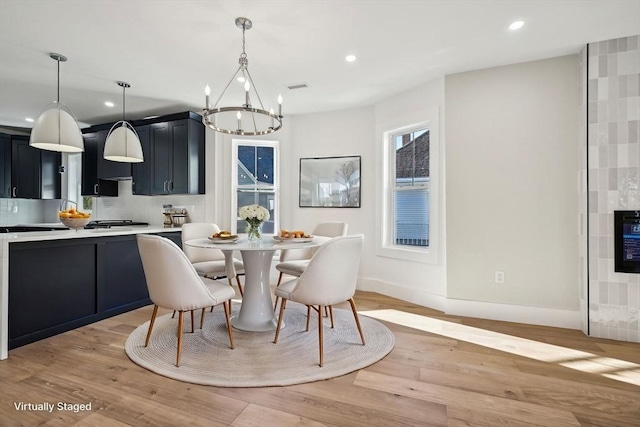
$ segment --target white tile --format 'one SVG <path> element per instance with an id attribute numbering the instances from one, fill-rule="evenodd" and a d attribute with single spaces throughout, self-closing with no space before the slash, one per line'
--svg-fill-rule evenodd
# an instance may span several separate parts
<path id="1" fill-rule="evenodd" d="M 617 121 L 620 122 L 627 122 L 628 120 L 628 98 L 617 99 Z"/>
<path id="2" fill-rule="evenodd" d="M 599 146 L 598 149 L 598 156 L 599 166 L 601 169 L 604 168 L 608 168 L 608 147 L 604 146 Z M 605 173 L 601 173 L 607 175 L 609 174 L 603 171 Z"/>
<path id="3" fill-rule="evenodd" d="M 608 77 L 602 77 L 597 80 L 598 84 L 597 85 L 598 89 L 597 94 L 597 100 L 599 101 L 608 100 L 609 98 L 609 91 L 608 93 L 609 86 L 608 81 Z"/>
<path id="4" fill-rule="evenodd" d="M 600 151 L 600 147 L 598 146 L 589 146 L 588 149 L 589 163 L 595 167 L 600 167 L 600 159 L 599 155 Z"/>
<path id="5" fill-rule="evenodd" d="M 640 120 L 640 96 L 635 96 L 627 98 L 627 114 L 626 121 Z"/>
<path id="6" fill-rule="evenodd" d="M 640 52 L 637 50 L 633 50 L 631 51 L 621 52 L 617 55 L 618 57 L 618 74 L 623 75 L 636 74 L 640 72 Z"/>
<path id="7" fill-rule="evenodd" d="M 631 167 L 639 167 L 640 165 L 640 152 L 638 144 L 629 144 L 627 145 L 628 153 L 628 165 Z"/>
<path id="8" fill-rule="evenodd" d="M 609 185 L 608 181 L 609 177 L 608 171 L 604 167 L 599 175 L 598 190 L 604 192 L 608 191 Z"/>
<path id="9" fill-rule="evenodd" d="M 629 166 L 629 152 L 628 148 L 629 144 L 618 145 L 618 153 L 617 166 L 621 168 L 625 168 Z M 626 133 L 622 132 L 623 134 L 620 140 L 624 140 L 626 137 Z M 626 126 L 619 127 L 619 133 L 622 129 L 626 130 Z"/>
<path id="10" fill-rule="evenodd" d="M 609 112 L 608 114 L 609 106 L 609 102 L 607 101 L 598 101 L 598 122 L 601 123 L 608 123 L 609 121 Z"/>
<path id="11" fill-rule="evenodd" d="M 597 141 L 598 145 L 608 145 L 609 141 L 609 123 L 600 123 L 598 124 L 590 125 L 589 130 L 590 128 L 590 139 L 591 137 L 591 131 L 595 132 L 595 138 L 592 140 Z"/>
<path id="12" fill-rule="evenodd" d="M 591 81 L 591 79 L 596 79 L 599 77 L 598 62 L 599 64 L 598 56 L 594 55 L 589 57 L 588 66 L 588 73 L 589 73 L 588 77 Z"/>

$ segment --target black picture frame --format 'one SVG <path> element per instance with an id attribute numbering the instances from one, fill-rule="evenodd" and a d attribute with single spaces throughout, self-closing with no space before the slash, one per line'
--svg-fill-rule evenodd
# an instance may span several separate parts
<path id="1" fill-rule="evenodd" d="M 326 208 L 361 208 L 361 187 L 360 183 L 361 155 L 347 156 L 300 158 L 299 189 L 299 207 Z"/>

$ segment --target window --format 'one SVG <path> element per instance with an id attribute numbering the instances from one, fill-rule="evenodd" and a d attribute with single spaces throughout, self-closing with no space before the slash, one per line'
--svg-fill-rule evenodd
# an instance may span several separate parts
<path id="1" fill-rule="evenodd" d="M 80 152 L 76 154 L 68 154 L 67 161 L 67 199 L 77 202 L 77 209 L 91 213 L 93 209 L 93 197 L 81 196 L 82 180 L 82 158 Z"/>
<path id="2" fill-rule="evenodd" d="M 234 187 L 232 205 L 234 207 L 233 218 L 236 218 L 234 232 L 244 232 L 246 227 L 246 221 L 238 217 L 238 209 L 243 206 L 254 204 L 258 204 L 266 208 L 270 214 L 270 219 L 263 223 L 262 230 L 264 234 L 274 234 L 279 229 L 278 222 L 279 213 L 277 168 L 278 162 L 278 143 L 273 141 L 249 141 L 233 140 L 233 147 L 234 158 L 233 165 L 233 179 Z"/>
<path id="3" fill-rule="evenodd" d="M 393 181 L 390 186 L 391 190 L 392 222 L 393 227 L 392 244 L 401 246 L 424 247 L 429 247 L 429 188 L 430 184 L 429 167 L 429 129 L 427 127 L 391 134 L 390 139 L 391 156 L 394 160 L 394 169 L 391 175 Z"/>
<path id="4" fill-rule="evenodd" d="M 381 256 L 423 263 L 436 264 L 440 262 L 440 249 L 438 244 L 440 211 L 438 186 L 439 168 L 439 115 L 436 109 L 428 109 L 425 113 L 430 120 L 384 132 L 380 149 L 381 157 L 379 183 L 381 202 L 381 209 L 376 221 L 380 231 L 377 237 L 377 254 Z"/>

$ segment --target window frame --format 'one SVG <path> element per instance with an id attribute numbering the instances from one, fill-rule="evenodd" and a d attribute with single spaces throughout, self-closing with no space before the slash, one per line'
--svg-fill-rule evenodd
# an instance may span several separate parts
<path id="1" fill-rule="evenodd" d="M 430 119 L 384 131 L 382 135 L 381 150 L 382 154 L 381 175 L 381 211 L 379 227 L 380 231 L 377 241 L 377 255 L 397 259 L 430 264 L 439 264 L 439 220 L 441 208 L 439 189 L 439 165 L 441 161 L 439 153 L 439 115 L 431 113 Z M 412 186 L 411 189 L 428 188 L 429 192 L 429 246 L 424 247 L 395 244 L 395 196 L 397 189 L 395 182 L 396 157 L 395 136 L 427 128 L 429 132 L 429 181 L 428 185 Z"/>
<path id="2" fill-rule="evenodd" d="M 280 173 L 280 162 L 279 141 L 269 140 L 237 139 L 232 139 L 231 195 L 231 199 L 229 215 L 230 215 L 230 226 L 232 234 L 238 233 L 237 226 L 238 218 L 237 193 L 240 187 L 237 182 L 238 164 L 238 146 L 269 147 L 274 148 L 274 174 L 273 178 L 274 208 L 276 215 L 272 217 L 274 224 L 274 232 L 280 229 L 280 181 L 279 177 Z"/>

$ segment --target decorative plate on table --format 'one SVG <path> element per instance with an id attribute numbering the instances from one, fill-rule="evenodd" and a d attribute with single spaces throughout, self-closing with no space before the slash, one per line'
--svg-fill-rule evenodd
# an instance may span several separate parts
<path id="1" fill-rule="evenodd" d="M 313 241 L 313 236 L 296 238 L 285 238 L 278 236 L 273 236 L 273 239 L 279 242 L 285 242 L 300 243 L 304 243 Z"/>
<path id="2" fill-rule="evenodd" d="M 234 243 L 238 241 L 239 237 L 238 235 L 230 235 L 232 236 L 224 237 L 208 237 L 209 240 L 216 243 Z"/>

